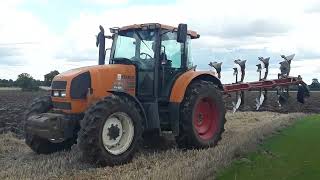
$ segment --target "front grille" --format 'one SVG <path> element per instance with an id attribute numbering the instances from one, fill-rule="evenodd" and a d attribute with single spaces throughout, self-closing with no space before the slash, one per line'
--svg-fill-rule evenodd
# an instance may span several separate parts
<path id="1" fill-rule="evenodd" d="M 67 110 L 71 110 L 71 103 L 69 102 L 53 102 L 53 108 L 58 109 Z"/>
<path id="2" fill-rule="evenodd" d="M 66 89 L 67 82 L 65 81 L 53 81 L 51 85 L 51 88 L 54 89 L 64 89 L 62 90 Z"/>

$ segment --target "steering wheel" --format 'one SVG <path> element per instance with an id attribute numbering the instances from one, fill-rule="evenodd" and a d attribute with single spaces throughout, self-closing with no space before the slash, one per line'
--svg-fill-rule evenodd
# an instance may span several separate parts
<path id="1" fill-rule="evenodd" d="M 145 55 L 145 59 L 143 60 L 146 60 L 148 56 L 150 60 L 151 58 L 152 60 L 152 56 L 146 53 L 143 52 L 139 54 L 141 55 L 139 56 L 144 55 Z"/>

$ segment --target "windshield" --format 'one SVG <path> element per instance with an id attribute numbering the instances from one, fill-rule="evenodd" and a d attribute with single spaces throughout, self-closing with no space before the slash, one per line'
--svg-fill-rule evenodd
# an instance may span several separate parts
<path id="1" fill-rule="evenodd" d="M 134 64 L 138 65 L 139 68 L 146 69 L 153 68 L 154 66 L 154 49 L 153 51 L 155 40 L 155 31 L 153 30 L 131 30 L 127 31 L 123 31 L 118 34 L 115 46 L 114 54 L 113 58 L 116 59 L 124 58 L 129 60 Z"/>

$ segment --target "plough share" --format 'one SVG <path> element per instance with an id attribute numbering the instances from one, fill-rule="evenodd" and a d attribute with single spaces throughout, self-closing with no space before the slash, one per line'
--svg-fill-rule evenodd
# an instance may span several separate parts
<path id="1" fill-rule="evenodd" d="M 307 85 L 302 79 L 300 75 L 297 77 L 293 77 L 289 76 L 290 71 L 291 67 L 290 67 L 292 59 L 294 58 L 295 54 L 293 54 L 289 56 L 280 55 L 284 60 L 280 64 L 280 72 L 277 79 L 267 80 L 269 69 L 269 63 L 270 57 L 266 58 L 260 57 L 257 59 L 261 62 L 255 66 L 257 66 L 257 71 L 259 74 L 259 80 L 252 82 L 243 82 L 245 77 L 245 65 L 247 61 L 238 59 L 234 61 L 235 65 L 233 74 L 235 77 L 235 83 L 227 84 L 224 85 L 224 94 L 229 95 L 232 93 L 236 93 L 236 98 L 233 102 L 233 112 L 236 112 L 244 103 L 244 91 L 259 91 L 259 95 L 256 99 L 256 110 L 259 110 L 262 105 L 267 97 L 268 90 L 275 89 L 277 93 L 278 99 L 278 103 L 277 101 L 279 107 L 283 106 L 288 100 L 289 96 L 289 87 L 294 85 L 298 86 L 298 94 L 297 99 L 299 103 L 304 103 L 304 97 L 309 97 L 309 90 Z M 221 78 L 221 70 L 222 62 L 210 62 L 209 66 L 213 67 L 217 73 L 219 78 Z M 240 71 L 241 75 L 240 80 L 238 80 L 238 75 Z M 264 70 L 264 74 L 262 73 Z"/>

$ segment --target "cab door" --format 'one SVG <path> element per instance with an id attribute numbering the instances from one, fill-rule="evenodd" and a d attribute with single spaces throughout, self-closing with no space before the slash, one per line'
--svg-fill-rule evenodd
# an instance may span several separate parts
<path id="1" fill-rule="evenodd" d="M 159 97 L 162 99 L 167 99 L 169 98 L 172 87 L 175 81 L 182 73 L 186 71 L 186 65 L 185 60 L 186 54 L 185 47 L 184 43 L 181 43 L 177 42 L 177 33 L 175 32 L 169 31 L 171 32 L 164 32 L 162 36 L 161 37 L 161 47 L 160 56 L 159 61 L 160 59 L 159 72 Z"/>

